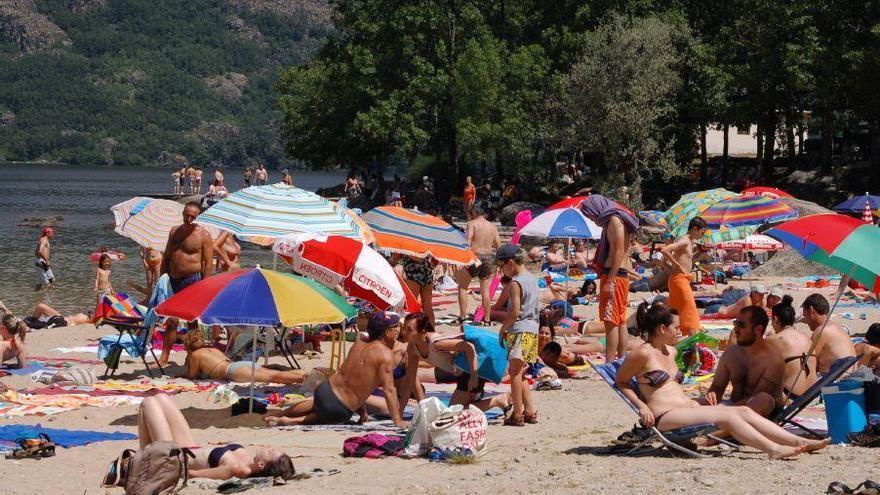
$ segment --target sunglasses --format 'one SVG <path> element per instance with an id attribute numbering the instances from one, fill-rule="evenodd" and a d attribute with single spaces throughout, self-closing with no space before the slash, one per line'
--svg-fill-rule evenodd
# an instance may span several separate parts
<path id="1" fill-rule="evenodd" d="M 748 323 L 742 320 L 737 319 L 733 321 L 734 326 L 737 327 L 745 327 L 747 324 Z"/>

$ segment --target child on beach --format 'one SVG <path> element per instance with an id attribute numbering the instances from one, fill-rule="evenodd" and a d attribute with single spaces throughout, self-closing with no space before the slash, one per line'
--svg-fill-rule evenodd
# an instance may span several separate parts
<path id="1" fill-rule="evenodd" d="M 96 275 L 94 285 L 94 289 L 96 293 L 97 303 L 99 306 L 104 295 L 108 295 L 114 293 L 110 279 L 111 271 L 110 272 L 111 262 L 111 257 L 105 253 L 99 259 L 96 269 Z"/>

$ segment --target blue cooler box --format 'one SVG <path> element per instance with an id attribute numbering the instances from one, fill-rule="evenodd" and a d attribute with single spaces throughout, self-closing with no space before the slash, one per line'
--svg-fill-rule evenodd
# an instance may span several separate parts
<path id="1" fill-rule="evenodd" d="M 863 432 L 867 426 L 867 417 L 865 409 L 865 398 L 862 382 L 851 380 L 842 380 L 827 387 L 823 387 L 821 391 L 826 408 L 826 417 L 831 441 L 835 444 L 848 442 L 848 434 Z"/>

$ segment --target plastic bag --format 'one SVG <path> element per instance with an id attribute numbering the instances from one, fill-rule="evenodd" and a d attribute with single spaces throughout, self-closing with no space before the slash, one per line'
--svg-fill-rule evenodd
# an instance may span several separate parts
<path id="1" fill-rule="evenodd" d="M 430 426 L 434 419 L 446 410 L 452 410 L 448 408 L 436 397 L 431 397 L 423 400 L 419 403 L 404 442 L 404 456 L 409 457 L 416 457 L 424 455 L 430 450 L 432 446 L 430 434 Z M 453 406 L 459 411 L 463 410 L 462 406 Z"/>

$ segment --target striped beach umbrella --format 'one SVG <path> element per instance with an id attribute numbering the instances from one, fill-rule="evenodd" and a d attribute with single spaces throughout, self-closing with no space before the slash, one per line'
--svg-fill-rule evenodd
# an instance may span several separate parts
<path id="1" fill-rule="evenodd" d="M 676 237 L 680 237 L 686 234 L 689 221 L 693 218 L 700 215 L 708 208 L 719 201 L 738 196 L 737 194 L 722 188 L 708 190 L 689 193 L 684 195 L 666 212 L 664 217 L 671 234 Z"/>
<path id="2" fill-rule="evenodd" d="M 519 235 L 526 236 L 553 238 L 600 239 L 603 229 L 584 215 L 578 207 L 565 207 L 567 208 L 550 209 L 534 218 L 519 231 Z"/>
<path id="3" fill-rule="evenodd" d="M 356 314 L 356 310 L 335 292 L 308 278 L 264 269 L 258 267 L 214 275 L 183 289 L 156 307 L 156 313 L 162 316 L 173 317 L 188 321 L 197 320 L 206 325 L 292 326 L 311 324 L 332 324 L 342 322 Z"/>
<path id="4" fill-rule="evenodd" d="M 746 196 L 765 196 L 773 199 L 786 198 L 792 198 L 792 195 L 780 189 L 774 187 L 756 186 L 741 191 L 741 195 Z"/>
<path id="5" fill-rule="evenodd" d="M 352 219 L 337 210 L 329 201 L 314 193 L 281 183 L 264 186 L 254 186 L 240 190 L 231 194 L 203 212 L 195 222 L 230 232 L 244 239 L 260 236 L 272 238 L 295 233 L 324 233 L 330 235 L 338 235 L 362 240 L 361 230 Z"/>
<path id="6" fill-rule="evenodd" d="M 765 232 L 769 236 L 779 240 L 795 249 L 807 259 L 832 268 L 860 282 L 874 292 L 880 292 L 880 257 L 876 256 L 877 246 L 880 246 L 880 229 L 866 224 L 859 219 L 850 216 L 833 213 L 811 215 L 783 223 Z"/>
<path id="7" fill-rule="evenodd" d="M 170 230 L 183 222 L 182 215 L 184 206 L 176 201 L 143 197 L 135 197 L 111 207 L 115 221 L 115 232 L 134 241 L 142 247 L 165 251 Z"/>
<path id="8" fill-rule="evenodd" d="M 701 216 L 707 223 L 710 229 L 719 229 L 723 227 L 731 228 L 749 226 L 759 226 L 766 223 L 772 223 L 799 217 L 797 210 L 779 200 L 763 196 L 737 196 L 719 201 L 703 211 Z"/>
<path id="9" fill-rule="evenodd" d="M 873 224 L 873 215 L 872 210 L 869 203 L 866 201 L 863 211 L 862 216 L 862 220 L 867 224 Z"/>
<path id="10" fill-rule="evenodd" d="M 468 245 L 464 233 L 437 217 L 414 210 L 397 207 L 383 206 L 372 209 L 362 216 L 363 220 L 372 228 L 377 246 L 381 249 L 421 258 L 432 256 L 439 261 L 459 265 L 469 265 L 477 262 L 477 257 Z"/>

